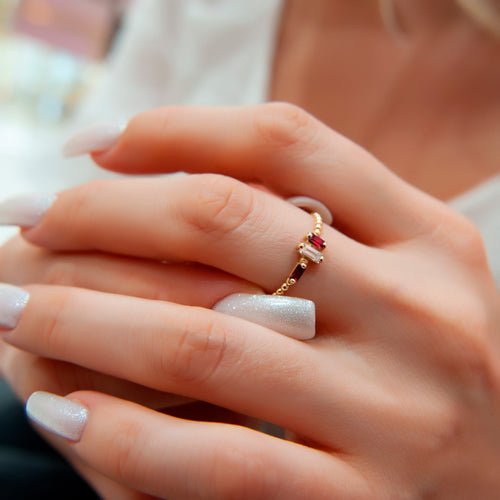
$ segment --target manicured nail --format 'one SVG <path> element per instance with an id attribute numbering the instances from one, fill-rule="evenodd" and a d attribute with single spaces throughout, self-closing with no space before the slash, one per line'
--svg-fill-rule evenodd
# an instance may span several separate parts
<path id="1" fill-rule="evenodd" d="M 23 289 L 7 284 L 0 284 L 0 328 L 10 330 L 16 328 L 29 299 L 29 293 Z"/>
<path id="2" fill-rule="evenodd" d="M 127 125 L 127 121 L 118 121 L 114 122 L 104 123 L 94 125 L 79 132 L 67 141 L 62 150 L 63 156 L 68 158 L 91 153 L 104 151 L 115 145 L 125 129 Z"/>
<path id="3" fill-rule="evenodd" d="M 29 419 L 46 430 L 63 438 L 76 442 L 81 439 L 87 421 L 88 413 L 88 409 L 79 403 L 67 399 L 50 393 L 40 391 L 32 394 L 29 398 L 26 404 L 26 413 Z"/>
<path id="4" fill-rule="evenodd" d="M 0 202 L 0 225 L 12 225 L 24 227 L 31 227 L 37 225 L 42 219 L 47 211 L 55 201 L 57 197 L 55 194 L 37 193 L 30 193 L 17 196 Z"/>
<path id="5" fill-rule="evenodd" d="M 298 207 L 306 210 L 312 212 L 316 212 L 320 214 L 323 220 L 326 225 L 331 225 L 333 221 L 332 215 L 329 209 L 322 203 L 315 199 L 309 197 L 303 196 L 298 196 L 286 199 L 286 201 Z"/>
<path id="6" fill-rule="evenodd" d="M 274 330 L 287 336 L 300 340 L 307 340 L 315 337 L 315 305 L 312 301 L 293 297 L 266 295 L 233 294 L 220 301 L 214 306 L 213 310 L 250 321 Z"/>

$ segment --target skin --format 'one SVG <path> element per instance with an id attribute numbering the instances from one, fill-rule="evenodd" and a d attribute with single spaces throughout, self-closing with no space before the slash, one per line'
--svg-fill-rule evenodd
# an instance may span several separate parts
<path id="1" fill-rule="evenodd" d="M 214 172 L 261 184 L 282 198 L 300 193 L 323 200 L 335 215 L 335 228 L 324 229 L 331 253 L 320 269 L 310 269 L 293 293 L 317 302 L 318 336 L 311 343 L 301 343 L 238 320 L 205 310 L 223 296 L 255 286 L 271 292 L 289 271 L 296 242 L 310 230 L 311 217 L 269 194 L 223 178 L 211 176 L 166 181 L 98 182 L 63 193 L 39 227 L 31 229 L 2 249 L 1 280 L 28 286 L 33 296 L 18 328 L 7 339 L 20 350 L 10 348 L 5 355 L 6 374 L 22 398 L 38 388 L 65 394 L 84 387 L 141 403 L 141 407 L 94 392 L 79 392 L 69 395 L 90 407 L 90 421 L 81 442 L 73 446 L 57 438 L 49 438 L 105 498 L 145 498 L 147 494 L 171 498 L 452 498 L 462 495 L 495 498 L 500 487 L 489 471 L 499 455 L 499 408 L 498 293 L 490 276 L 480 236 L 470 223 L 444 205 L 400 181 L 371 156 L 297 108 L 283 105 L 236 109 L 169 108 L 140 115 L 132 121 L 115 149 L 94 157 L 106 169 L 143 173 L 164 171 L 166 165 L 189 171 Z M 341 105 L 356 103 L 355 86 L 336 90 L 339 104 L 319 107 L 320 89 L 279 91 L 290 43 L 280 42 L 272 94 L 298 103 L 331 125 L 378 153 L 400 176 L 444 200 L 491 175 L 489 134 L 450 134 L 446 108 L 436 128 L 435 144 L 425 143 L 426 156 L 412 154 L 421 150 L 422 140 L 412 132 L 436 121 L 436 108 L 411 106 L 412 99 L 432 97 L 396 78 L 402 91 L 379 98 L 392 80 L 382 73 L 364 105 L 383 103 L 385 108 L 374 138 L 368 140 L 369 113 L 361 105 L 348 113 Z M 289 428 L 291 442 L 286 443 L 241 427 L 183 421 L 147 409 L 168 406 L 164 391 L 202 400 Z M 143 329 L 151 342 L 133 349 L 134 370 L 112 357 L 124 334 L 132 343 L 137 337 L 121 311 L 152 311 Z M 489 132 L 497 97 L 490 99 L 491 109 L 475 105 L 471 116 L 463 99 L 456 97 L 457 117 L 473 116 Z M 196 341 L 208 323 L 224 335 L 226 350 L 220 354 L 216 334 L 212 352 Z M 463 161 L 453 162 L 454 176 L 447 169 L 454 149 L 482 153 L 473 174 Z M 87 324 L 93 316 L 106 319 L 109 335 L 97 335 L 90 344 L 88 332 L 99 332 L 102 324 Z M 387 35 L 379 25 L 374 34 L 382 39 L 379 58 L 391 57 Z M 428 74 L 419 56 L 401 66 L 412 68 L 406 74 Z M 262 259 L 262 241 L 277 240 L 271 256 Z M 367 63 L 362 56 L 374 44 L 360 43 L 359 70 Z M 143 370 L 151 361 L 151 350 L 161 355 L 155 370 Z M 404 54 L 423 54 L 433 37 Z M 310 34 L 311 55 L 325 42 Z M 428 89 L 437 101 L 444 90 L 440 85 Z M 120 440 L 109 422 L 128 430 Z M 467 23 L 468 37 L 484 39 Z M 443 37 L 444 47 L 453 47 L 456 39 Z M 176 262 L 172 268 L 157 264 L 163 259 Z M 430 24 L 419 21 L 418 28 L 432 31 Z M 196 269 L 184 265 L 183 260 L 198 262 Z M 237 443 L 237 458 L 226 442 Z M 221 361 L 214 372 L 214 358 L 219 351 Z M 58 317 L 57 335 L 49 328 Z M 435 78 L 445 86 L 445 71 Z M 200 293 L 198 281 L 211 284 Z M 125 271 L 132 280 L 115 279 Z M 472 149 L 477 140 L 489 147 Z M 292 15 L 285 14 L 284 33 Z M 300 488 L 289 479 L 302 478 Z M 410 19 L 430 19 L 425 13 Z M 327 11 L 313 11 L 322 19 Z M 146 385 L 151 393 L 136 390 Z"/>
<path id="2" fill-rule="evenodd" d="M 271 95 L 273 99 L 294 102 L 335 129 L 369 150 L 400 177 L 441 200 L 448 200 L 498 172 L 498 138 L 500 134 L 500 68 L 496 63 L 500 56 L 500 42 L 481 31 L 466 18 L 453 0 L 397 0 L 397 15 L 404 34 L 399 36 L 389 33 L 381 23 L 377 2 L 370 0 L 347 2 L 340 0 L 321 0 L 313 2 L 287 0 L 275 61 Z"/>
<path id="3" fill-rule="evenodd" d="M 132 120 L 115 149 L 96 157 L 100 164 L 130 172 L 156 170 L 162 156 L 181 168 L 209 169 L 247 181 L 257 180 L 285 197 L 293 185 L 300 184 L 306 196 L 317 192 L 352 236 L 326 226 L 323 233 L 334 253 L 326 254 L 322 269 L 314 268 L 295 287 L 296 294 L 314 299 L 317 307 L 317 336 L 312 342 L 299 342 L 254 324 L 203 308 L 64 286 L 30 285 L 31 298 L 16 330 L 6 332 L 5 341 L 19 349 L 82 367 L 158 391 L 180 394 L 279 425 L 291 431 L 289 443 L 240 426 L 181 420 L 95 392 L 79 392 L 68 395 L 88 406 L 90 418 L 81 440 L 68 449 L 92 468 L 134 490 L 166 498 L 400 498 L 456 498 L 458 493 L 493 498 L 500 486 L 489 465 L 498 461 L 500 403 L 498 329 L 499 299 L 477 230 L 469 221 L 435 199 L 409 186 L 360 148 L 292 105 L 268 105 L 251 108 L 171 108 L 142 114 Z M 187 259 L 255 283 L 269 292 L 290 268 L 295 242 L 310 229 L 311 216 L 272 195 L 225 176 L 210 174 L 164 179 L 101 181 L 61 193 L 39 226 L 24 231 L 24 238 L 38 247 L 81 254 L 98 250 L 154 261 Z M 349 194 L 356 188 L 364 202 L 355 208 Z M 262 241 L 272 241 L 267 259 L 261 255 Z M 374 231 L 374 221 L 388 221 Z M 126 220 L 127 232 L 119 229 Z"/>

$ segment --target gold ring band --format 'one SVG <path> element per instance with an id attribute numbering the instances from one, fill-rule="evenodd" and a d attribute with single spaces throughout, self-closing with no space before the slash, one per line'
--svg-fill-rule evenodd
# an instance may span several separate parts
<path id="1" fill-rule="evenodd" d="M 309 263 L 311 262 L 319 264 L 323 262 L 324 258 L 322 252 L 326 247 L 326 242 L 321 237 L 321 233 L 323 226 L 323 221 L 321 215 L 315 211 L 312 215 L 315 220 L 315 226 L 313 232 L 306 235 L 303 242 L 298 245 L 297 250 L 300 256 L 299 260 L 283 283 L 272 295 L 282 295 L 288 291 L 289 287 L 297 283 L 306 269 Z"/>

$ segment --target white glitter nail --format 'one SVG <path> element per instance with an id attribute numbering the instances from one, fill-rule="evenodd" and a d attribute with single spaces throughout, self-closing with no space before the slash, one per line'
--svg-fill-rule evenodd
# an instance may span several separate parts
<path id="1" fill-rule="evenodd" d="M 68 140 L 63 147 L 63 156 L 67 158 L 95 152 L 101 152 L 111 148 L 116 144 L 127 126 L 127 121 L 119 121 L 97 124 L 89 127 L 79 132 Z"/>
<path id="2" fill-rule="evenodd" d="M 43 193 L 30 193 L 13 197 L 0 203 L 0 225 L 11 225 L 25 227 L 31 227 L 37 225 L 42 219 L 47 211 L 53 204 L 57 197 L 56 195 Z"/>
<path id="3" fill-rule="evenodd" d="M 0 284 L 0 328 L 5 329 L 12 329 L 16 327 L 21 317 L 30 296 L 28 292 L 21 288 L 6 284 Z"/>
<path id="4" fill-rule="evenodd" d="M 87 421 L 88 413 L 88 409 L 84 406 L 74 401 L 49 393 L 40 391 L 32 394 L 26 404 L 26 412 L 29 419 L 46 430 L 59 436 L 75 442 L 81 439 Z"/>
<path id="5" fill-rule="evenodd" d="M 214 306 L 213 310 L 241 318 L 274 330 L 287 336 L 300 340 L 307 340 L 315 337 L 315 303 L 309 300 L 294 297 L 266 295 L 233 294 L 220 301 Z"/>

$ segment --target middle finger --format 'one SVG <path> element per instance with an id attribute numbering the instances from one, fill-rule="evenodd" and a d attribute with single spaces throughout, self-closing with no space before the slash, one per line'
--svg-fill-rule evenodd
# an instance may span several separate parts
<path id="1" fill-rule="evenodd" d="M 206 266 L 181 263 L 166 265 L 160 262 L 94 252 L 79 253 L 75 252 L 62 253 L 49 251 L 30 244 L 20 237 L 15 237 L 0 248 L 0 282 L 8 283 L 19 286 L 34 284 L 50 284 L 83 288 L 105 292 L 151 299 L 170 301 L 182 304 L 206 307 L 210 308 L 221 299 L 233 293 L 261 293 L 260 289 L 251 284 L 226 273 Z"/>

